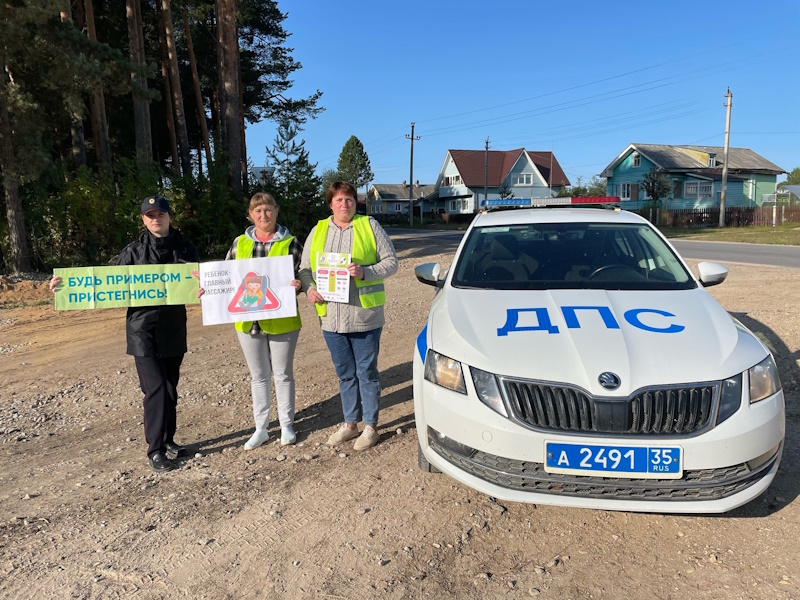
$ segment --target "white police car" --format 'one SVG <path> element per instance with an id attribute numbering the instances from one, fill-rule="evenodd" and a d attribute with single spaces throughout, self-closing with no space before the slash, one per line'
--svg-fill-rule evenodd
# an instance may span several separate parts
<path id="1" fill-rule="evenodd" d="M 663 236 L 645 220 L 626 211 L 585 208 L 538 208 L 478 214 L 468 229 L 446 274 L 437 263 L 420 264 L 415 271 L 419 281 L 438 287 L 426 325 L 416 340 L 413 368 L 414 403 L 419 441 L 419 466 L 426 471 L 440 471 L 488 495 L 508 500 L 590 508 L 681 513 L 721 513 L 746 503 L 765 491 L 775 476 L 782 452 L 785 427 L 783 394 L 773 356 L 751 332 L 730 316 L 704 288 L 724 281 L 728 269 L 716 263 L 700 262 L 697 279 Z"/>

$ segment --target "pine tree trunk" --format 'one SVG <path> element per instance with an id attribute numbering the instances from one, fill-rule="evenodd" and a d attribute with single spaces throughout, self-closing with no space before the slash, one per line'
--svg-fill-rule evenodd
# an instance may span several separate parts
<path id="1" fill-rule="evenodd" d="M 237 51 L 237 30 L 235 16 L 236 0 L 215 0 L 217 21 L 217 53 L 222 147 L 228 162 L 229 183 L 237 199 L 242 199 L 241 154 L 241 137 L 239 107 L 239 85 Z"/>
<path id="2" fill-rule="evenodd" d="M 219 90 L 217 86 L 211 90 L 210 106 L 211 114 L 212 130 L 216 132 L 216 136 L 215 140 L 221 139 L 220 105 L 219 98 Z"/>
<path id="3" fill-rule="evenodd" d="M 239 88 L 238 101 L 240 129 L 241 159 L 241 176 L 243 184 L 243 193 L 245 199 L 249 196 L 249 183 L 245 131 L 245 119 L 243 103 L 243 84 L 240 60 L 240 50 L 238 42 L 238 34 L 236 37 L 236 68 Z"/>
<path id="4" fill-rule="evenodd" d="M 132 72 L 131 77 L 134 86 L 133 95 L 134 119 L 136 146 L 136 159 L 138 164 L 144 164 L 152 159 L 152 141 L 150 125 L 149 102 L 144 94 L 147 90 L 147 81 L 145 76 Z M 139 67 L 144 67 L 145 63 L 143 41 L 140 0 L 126 0 L 126 12 L 129 43 L 129 55 L 131 63 Z"/>
<path id="5" fill-rule="evenodd" d="M 86 157 L 84 131 L 82 116 L 79 112 L 74 112 L 71 116 L 72 120 L 71 127 L 71 154 L 72 160 L 75 165 L 85 165 L 86 161 Z M 72 23 L 72 18 L 71 5 L 69 0 L 63 0 L 64 6 L 60 13 L 61 22 L 68 22 Z"/>
<path id="6" fill-rule="evenodd" d="M 83 122 L 79 115 L 75 114 L 73 120 L 71 129 L 72 145 L 72 159 L 75 165 L 86 165 L 86 153 Z"/>
<path id="7" fill-rule="evenodd" d="M 97 161 L 101 166 L 101 171 L 110 177 L 112 157 L 105 103 L 103 88 L 89 96 L 89 102 L 91 123 Z M 93 0 L 84 0 L 87 35 L 90 40 L 96 42 L 97 40 L 93 7 Z"/>
<path id="8" fill-rule="evenodd" d="M 159 35 L 160 55 L 161 71 L 163 83 L 163 94 L 165 106 L 165 112 L 166 124 L 169 136 L 172 162 L 172 172 L 176 177 L 180 177 L 180 167 L 175 130 L 175 124 L 168 65 L 167 52 L 163 21 L 163 15 L 160 2 L 157 2 Z"/>
<path id="9" fill-rule="evenodd" d="M 191 174 L 191 149 L 189 145 L 183 98 L 178 68 L 176 44 L 175 43 L 173 23 L 170 4 L 170 0 L 161 0 L 165 37 L 169 62 L 170 84 L 177 129 L 181 167 L 184 176 Z"/>
<path id="10" fill-rule="evenodd" d="M 19 173 L 17 167 L 12 138 L 12 129 L 7 100 L 8 95 L 6 89 L 9 84 L 5 62 L 3 60 L 3 69 L 0 75 L 0 174 L 4 192 L 8 225 L 12 267 L 12 272 L 31 272 L 31 260 L 21 199 L 18 192 L 19 188 Z"/>
<path id="11" fill-rule="evenodd" d="M 197 154 L 198 162 L 198 179 L 202 178 L 203 174 L 202 158 L 203 150 L 203 143 L 202 139 L 198 138 Z M 207 163 L 207 168 L 210 168 L 210 163 Z"/>
<path id="12" fill-rule="evenodd" d="M 191 34 L 190 22 L 185 11 L 183 16 L 189 60 L 192 76 L 198 121 L 200 128 L 202 144 L 205 146 L 206 165 L 211 165 L 211 157 L 205 110 L 202 97 L 196 61 Z M 198 165 L 200 162 L 200 156 L 198 153 Z"/>

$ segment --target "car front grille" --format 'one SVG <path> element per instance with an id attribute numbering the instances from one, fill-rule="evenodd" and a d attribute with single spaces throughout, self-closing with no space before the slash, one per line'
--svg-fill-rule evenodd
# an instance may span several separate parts
<path id="1" fill-rule="evenodd" d="M 512 419 L 541 431 L 588 433 L 605 433 L 639 435 L 685 435 L 699 432 L 709 426 L 714 410 L 717 384 L 698 384 L 692 387 L 669 387 L 639 391 L 633 397 L 625 399 L 594 398 L 575 388 L 538 382 L 501 378 L 510 406 Z"/>
<path id="2" fill-rule="evenodd" d="M 556 495 L 627 500 L 682 501 L 717 500 L 736 494 L 755 484 L 767 475 L 781 453 L 780 446 L 776 448 L 774 454 L 756 468 L 750 469 L 746 463 L 721 468 L 684 471 L 682 479 L 636 479 L 547 473 L 541 463 L 514 460 L 475 450 L 464 454 L 447 447 L 437 440 L 437 435 L 428 435 L 428 441 L 431 448 L 445 459 L 461 470 L 483 480 L 506 489 Z"/>

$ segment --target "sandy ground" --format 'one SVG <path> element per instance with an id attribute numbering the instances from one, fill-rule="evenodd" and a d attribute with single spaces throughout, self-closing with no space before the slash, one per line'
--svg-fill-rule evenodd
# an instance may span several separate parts
<path id="1" fill-rule="evenodd" d="M 444 476 L 419 472 L 412 397 L 411 366 L 413 342 L 426 317 L 433 289 L 415 282 L 413 266 L 431 260 L 449 263 L 448 247 L 422 248 L 398 241 L 401 269 L 387 284 L 389 300 L 379 365 L 382 375 L 381 444 L 357 455 L 349 445 L 331 449 L 323 444 L 341 417 L 336 377 L 310 306 L 302 299 L 301 312 L 304 322 L 296 359 L 298 446 L 280 448 L 278 424 L 273 419 L 270 442 L 253 452 L 242 449 L 252 430 L 249 376 L 231 326 L 202 327 L 198 306 L 190 309 L 189 345 L 180 390 L 178 439 L 192 448 L 179 470 L 156 476 L 146 463 L 141 401 L 132 359 L 124 354 L 124 309 L 56 313 L 43 282 L 0 280 L 0 593 L 3 598 L 523 598 L 800 598 L 800 451 L 800 270 L 730 264 L 729 280 L 709 290 L 733 314 L 765 339 L 776 355 L 787 399 L 787 439 L 781 469 L 771 488 L 757 500 L 726 515 L 689 517 L 585 510 L 496 502 Z"/>

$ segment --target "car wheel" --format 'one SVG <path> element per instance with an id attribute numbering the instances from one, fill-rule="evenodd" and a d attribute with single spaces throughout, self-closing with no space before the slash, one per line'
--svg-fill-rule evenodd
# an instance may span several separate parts
<path id="1" fill-rule="evenodd" d="M 418 465 L 420 469 L 424 472 L 433 473 L 440 473 L 441 471 L 437 468 L 429 463 L 429 462 L 423 453 L 420 446 L 418 444 Z"/>

